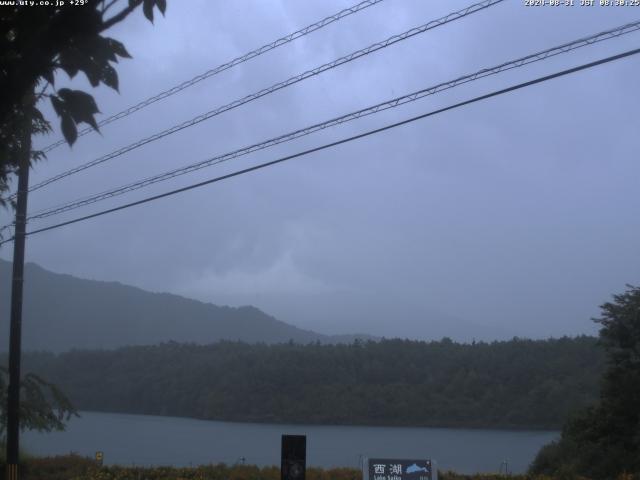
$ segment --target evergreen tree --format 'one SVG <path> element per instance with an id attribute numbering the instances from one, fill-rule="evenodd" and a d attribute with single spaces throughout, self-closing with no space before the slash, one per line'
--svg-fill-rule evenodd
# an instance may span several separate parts
<path id="1" fill-rule="evenodd" d="M 614 296 L 614 301 L 601 305 L 602 317 L 594 320 L 600 324 L 600 344 L 605 348 L 607 359 L 606 369 L 603 376 L 599 403 L 569 420 L 565 426 L 560 441 L 544 448 L 539 454 L 531 468 L 532 472 L 552 474 L 571 472 L 594 478 L 614 478 L 623 473 L 640 473 L 640 287 L 629 287 L 625 293 Z"/>

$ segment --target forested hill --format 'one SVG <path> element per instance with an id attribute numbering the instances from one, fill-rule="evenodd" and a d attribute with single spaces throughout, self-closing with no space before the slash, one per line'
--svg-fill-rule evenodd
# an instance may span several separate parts
<path id="1" fill-rule="evenodd" d="M 30 353 L 24 359 L 25 370 L 37 373 L 62 387 L 79 409 L 86 410 L 181 416 L 220 420 L 258 422 L 524 428 L 558 428 L 572 410 L 589 404 L 597 398 L 598 383 L 603 367 L 603 355 L 594 338 L 579 337 L 539 341 L 517 340 L 489 343 L 459 344 L 446 340 L 431 343 L 397 340 L 340 345 L 250 344 L 224 342 L 205 346 L 171 343 L 154 346 L 129 347 L 111 351 L 74 351 L 62 354 Z"/>
<path id="2" fill-rule="evenodd" d="M 319 341 L 324 343 L 352 341 L 356 338 L 372 338 L 365 335 L 328 336 L 301 329 L 281 321 L 252 306 L 236 308 L 205 303 L 171 294 L 148 292 L 138 288 L 117 283 L 88 280 L 48 271 L 31 262 L 25 266 L 25 282 L 23 336 L 23 349 L 29 350 L 65 351 L 74 348 L 115 348 L 128 345 L 154 344 L 170 341 L 210 343 L 221 339 L 272 343 L 292 341 L 304 343 Z M 9 302 L 10 288 L 1 288 L 0 293 L 0 334 L 8 335 Z M 11 263 L 0 259 L 0 285 L 10 285 Z"/>

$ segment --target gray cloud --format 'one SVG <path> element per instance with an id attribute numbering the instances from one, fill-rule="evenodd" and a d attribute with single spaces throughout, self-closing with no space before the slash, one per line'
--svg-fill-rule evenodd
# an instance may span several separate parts
<path id="1" fill-rule="evenodd" d="M 159 291 L 170 291 L 217 303 L 254 304 L 288 322 L 328 333 L 359 332 L 432 338 L 447 335 L 463 339 L 591 333 L 597 306 L 628 283 L 638 283 L 640 228 L 634 220 L 640 208 L 637 122 L 634 107 L 640 99 L 635 80 L 640 72 L 637 59 L 629 59 L 434 117 L 393 131 L 186 194 L 29 238 L 28 259 L 52 270 L 90 278 L 120 281 Z M 186 164 L 423 87 L 636 19 L 636 8 L 528 8 L 515 0 L 410 40 L 244 106 L 31 195 L 32 211 Z M 120 64 L 121 95 L 100 88 L 95 93 L 102 111 L 108 114 L 344 7 L 350 2 L 188 2 L 170 2 L 167 17 L 150 26 L 140 15 L 111 33 L 123 41 L 136 58 Z M 72 149 L 60 148 L 34 170 L 33 183 L 304 70 L 464 6 L 463 1 L 427 2 L 391 0 L 218 76 L 82 140 Z M 99 206 L 115 205 L 343 137 L 550 72 L 637 46 L 638 33 L 467 85 L 413 104 L 168 182 Z"/>

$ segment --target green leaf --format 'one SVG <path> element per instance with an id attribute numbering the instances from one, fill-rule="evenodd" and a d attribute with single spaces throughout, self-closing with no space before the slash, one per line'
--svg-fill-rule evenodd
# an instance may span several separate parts
<path id="1" fill-rule="evenodd" d="M 104 84 L 117 91 L 119 91 L 118 76 L 116 71 L 113 67 L 109 65 L 104 65 L 102 73 L 102 81 Z"/>
<path id="2" fill-rule="evenodd" d="M 77 129 L 75 123 L 69 114 L 63 114 L 61 124 L 61 129 L 67 143 L 71 146 L 74 144 L 77 138 Z"/>
<path id="3" fill-rule="evenodd" d="M 110 38 L 105 38 L 112 51 L 118 56 L 124 58 L 132 58 L 122 43 L 114 39 Z"/>
<path id="4" fill-rule="evenodd" d="M 84 40 L 81 44 L 66 52 L 63 59 L 65 63 L 85 73 L 92 86 L 98 86 L 101 81 L 110 87 L 117 90 L 117 76 L 109 62 L 118 62 L 118 56 L 130 56 L 122 44 L 112 39 L 95 35 Z"/>
<path id="5" fill-rule="evenodd" d="M 79 69 L 77 66 L 67 63 L 62 63 L 62 59 L 61 61 L 61 67 L 67 74 L 70 78 L 74 78 L 77 73 L 78 73 Z"/>
<path id="6" fill-rule="evenodd" d="M 144 0 L 143 3 L 143 12 L 146 18 L 152 23 L 153 23 L 153 8 L 155 0 Z"/>
<path id="7" fill-rule="evenodd" d="M 58 90 L 58 94 L 65 104 L 66 111 L 72 118 L 75 123 L 85 122 L 92 126 L 97 132 L 99 129 L 93 114 L 100 112 L 92 96 L 88 93 L 77 90 L 65 89 Z"/>
<path id="8" fill-rule="evenodd" d="M 107 38 L 97 35 L 87 44 L 85 44 L 88 54 L 95 59 L 96 63 L 101 63 L 109 61 L 117 62 L 116 54 L 113 50 L 110 43 Z"/>
<path id="9" fill-rule="evenodd" d="M 82 70 L 85 74 L 90 83 L 93 87 L 97 87 L 99 85 L 101 77 L 101 70 L 99 66 L 93 61 L 90 60 L 83 64 Z"/>
<path id="10" fill-rule="evenodd" d="M 58 92 L 59 97 L 65 102 L 69 111 L 80 109 L 86 111 L 91 114 L 99 113 L 99 110 L 95 101 L 91 95 L 85 92 L 78 90 L 71 90 L 66 88 L 62 88 Z"/>
<path id="11" fill-rule="evenodd" d="M 54 95 L 53 95 L 49 98 L 51 98 L 51 102 L 55 112 L 60 118 L 65 112 L 66 114 L 66 109 L 64 103 L 58 96 Z"/>
<path id="12" fill-rule="evenodd" d="M 156 0 L 156 5 L 162 14 L 164 16 L 166 9 L 166 0 Z"/>
<path id="13" fill-rule="evenodd" d="M 60 67 L 68 74 L 70 78 L 74 78 L 80 69 L 82 61 L 81 54 L 76 48 L 72 47 L 64 50 L 60 53 L 60 60 L 59 58 Z"/>
<path id="14" fill-rule="evenodd" d="M 48 121 L 47 121 L 42 113 L 38 108 L 33 107 L 31 108 L 32 122 L 32 129 L 37 132 L 43 131 L 41 132 L 44 133 L 50 130 L 50 125 Z"/>
<path id="15" fill-rule="evenodd" d="M 31 151 L 31 157 L 32 163 L 35 162 L 43 160 L 47 158 L 46 154 L 42 151 L 38 150 L 35 150 Z"/>

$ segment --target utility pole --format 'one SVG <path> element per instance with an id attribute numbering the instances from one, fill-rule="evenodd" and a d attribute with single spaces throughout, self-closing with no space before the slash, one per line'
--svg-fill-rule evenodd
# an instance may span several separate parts
<path id="1" fill-rule="evenodd" d="M 24 106 L 27 112 L 22 138 L 18 170 L 18 183 L 14 239 L 10 328 L 9 363 L 9 379 L 7 409 L 7 440 L 6 451 L 7 471 L 6 480 L 18 480 L 20 418 L 19 414 L 20 408 L 20 379 L 23 281 L 25 251 L 26 221 L 31 145 L 31 116 L 28 110 L 33 107 L 30 103 Z"/>

